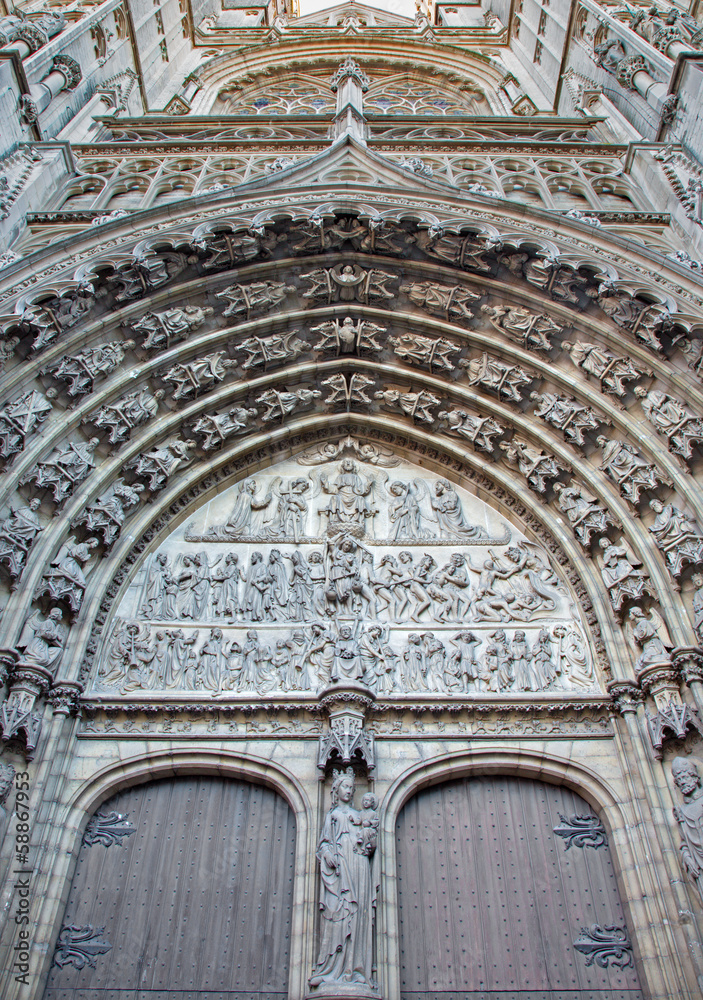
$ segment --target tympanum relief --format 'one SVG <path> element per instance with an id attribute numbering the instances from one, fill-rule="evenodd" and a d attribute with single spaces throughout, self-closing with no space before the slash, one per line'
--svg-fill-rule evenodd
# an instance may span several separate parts
<path id="1" fill-rule="evenodd" d="M 134 697 L 154 692 L 198 692 L 207 699 L 290 692 L 312 694 L 334 683 L 359 682 L 385 697 L 408 695 L 471 695 L 582 691 L 597 687 L 590 654 L 576 607 L 545 552 L 470 493 L 442 477 L 394 458 L 384 462 L 342 442 L 339 448 L 302 455 L 241 481 L 210 502 L 164 541 L 137 572 L 106 635 L 94 688 Z"/>

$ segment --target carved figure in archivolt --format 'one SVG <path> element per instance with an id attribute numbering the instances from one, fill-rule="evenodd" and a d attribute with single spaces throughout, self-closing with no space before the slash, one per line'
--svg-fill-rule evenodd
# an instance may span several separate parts
<path id="1" fill-rule="evenodd" d="M 355 984 L 369 992 L 375 988 L 373 968 L 373 935 L 379 877 L 374 838 L 369 838 L 362 815 L 353 805 L 355 786 L 353 769 L 334 773 L 331 788 L 332 805 L 326 817 L 318 845 L 317 856 L 320 867 L 320 896 L 321 926 L 319 956 L 309 982 L 311 988 L 339 987 L 348 989 Z"/>
<path id="2" fill-rule="evenodd" d="M 148 480 L 148 486 L 151 492 L 157 492 L 164 488 L 177 469 L 182 468 L 190 463 L 193 458 L 192 451 L 195 447 L 195 442 L 176 438 L 139 455 L 125 465 L 125 469 Z"/>
<path id="3" fill-rule="evenodd" d="M 174 343 L 187 339 L 191 333 L 201 327 L 207 317 L 213 315 L 214 311 L 211 307 L 204 308 L 188 306 L 182 308 L 174 308 L 159 312 L 148 312 L 130 325 L 134 334 L 141 334 L 145 338 L 141 346 L 144 350 L 156 352 L 166 350 Z"/>
<path id="4" fill-rule="evenodd" d="M 254 315 L 276 309 L 284 300 L 287 294 L 295 291 L 294 287 L 287 285 L 283 282 L 263 281 L 246 285 L 234 284 L 215 294 L 215 298 L 224 299 L 227 305 L 222 316 L 234 316 L 245 315 L 247 319 Z"/>
<path id="5" fill-rule="evenodd" d="M 390 409 L 399 409 L 406 415 L 419 422 L 433 424 L 436 418 L 430 409 L 441 404 L 440 398 L 426 391 L 413 392 L 409 390 L 405 392 L 397 389 L 386 388 L 382 391 L 374 392 L 374 399 L 381 401 Z"/>
<path id="6" fill-rule="evenodd" d="M 609 592 L 611 604 L 616 613 L 620 614 L 626 601 L 638 601 L 646 595 L 652 596 L 648 584 L 648 577 L 640 567 L 642 562 L 636 560 L 625 545 L 616 545 L 606 538 L 602 538 L 599 543 L 603 553 L 603 564 L 601 572 L 604 583 Z"/>
<path id="7" fill-rule="evenodd" d="M 518 366 L 505 364 L 485 353 L 481 356 L 471 359 L 462 359 L 459 363 L 459 367 L 465 369 L 468 382 L 472 385 L 479 385 L 503 398 L 516 402 L 522 402 L 521 388 L 535 380 L 536 376 Z"/>
<path id="8" fill-rule="evenodd" d="M 101 497 L 93 504 L 86 507 L 82 513 L 71 522 L 73 527 L 81 525 L 87 532 L 98 536 L 106 549 L 110 547 L 119 534 L 129 511 L 138 505 L 145 487 L 140 484 L 128 485 L 121 479 L 115 483 L 111 494 Z"/>
<path id="9" fill-rule="evenodd" d="M 236 366 L 236 362 L 227 358 L 225 351 L 219 351 L 190 362 L 175 365 L 161 376 L 164 381 L 172 384 L 174 388 L 172 394 L 173 400 L 196 398 L 201 392 L 209 389 L 226 377 L 228 369 Z"/>
<path id="10" fill-rule="evenodd" d="M 320 334 L 320 340 L 314 345 L 314 349 L 320 351 L 334 351 L 338 356 L 342 354 L 358 354 L 362 352 L 378 352 L 383 348 L 376 338 L 386 333 L 387 328 L 364 320 L 353 321 L 348 315 L 341 323 L 337 320 L 327 321 L 310 328 L 310 332 Z"/>
<path id="11" fill-rule="evenodd" d="M 55 396 L 55 390 L 49 390 L 45 394 L 32 390 L 6 404 L 0 411 L 0 457 L 6 460 L 23 451 L 28 437 L 34 433 L 46 420 L 51 412 L 52 406 L 49 400 Z"/>
<path id="12" fill-rule="evenodd" d="M 405 293 L 414 304 L 432 313 L 444 316 L 448 321 L 454 319 L 467 320 L 473 318 L 474 314 L 467 307 L 481 298 L 483 293 L 475 293 L 459 285 L 449 286 L 429 281 L 405 283 L 400 286 L 400 291 Z"/>
<path id="13" fill-rule="evenodd" d="M 257 408 L 234 407 L 225 413 L 215 414 L 207 414 L 200 417 L 193 426 L 193 434 L 202 437 L 200 445 L 203 451 L 208 452 L 223 444 L 228 438 L 247 432 L 258 414 Z"/>
<path id="14" fill-rule="evenodd" d="M 391 282 L 398 280 L 398 276 L 382 270 L 374 269 L 367 270 L 358 265 L 338 264 L 331 268 L 321 268 L 301 275 L 301 280 L 309 282 L 309 287 L 302 292 L 302 297 L 312 304 L 319 300 L 325 300 L 328 304 L 336 301 L 359 302 L 366 304 L 373 301 L 387 302 L 395 298 L 395 294 L 386 287 Z"/>
<path id="15" fill-rule="evenodd" d="M 23 628 L 17 647 L 23 661 L 34 664 L 53 670 L 60 660 L 68 635 L 68 628 L 62 624 L 62 611 L 53 607 L 45 618 L 38 610 L 28 618 Z"/>
<path id="16" fill-rule="evenodd" d="M 365 393 L 376 384 L 374 379 L 359 373 L 354 373 L 350 375 L 340 373 L 321 380 L 320 384 L 329 388 L 330 392 L 329 396 L 323 400 L 325 406 L 340 405 L 350 411 L 352 404 L 370 405 L 372 401 Z"/>
<path id="17" fill-rule="evenodd" d="M 599 380 L 601 391 L 619 397 L 625 396 L 627 383 L 648 376 L 652 376 L 652 371 L 634 362 L 628 357 L 617 356 L 604 347 L 589 342 L 563 343 L 562 347 L 570 356 L 573 363 L 588 375 L 592 375 Z"/>
<path id="18" fill-rule="evenodd" d="M 585 436 L 588 432 L 597 430 L 602 425 L 608 426 L 612 422 L 595 412 L 592 408 L 580 405 L 575 399 L 548 392 L 538 393 L 532 392 L 530 398 L 538 403 L 534 414 L 561 431 L 569 443 L 582 447 L 585 445 Z"/>
<path id="19" fill-rule="evenodd" d="M 506 429 L 502 424 L 492 418 L 471 415 L 460 409 L 439 412 L 438 419 L 446 423 L 449 432 L 468 439 L 478 450 L 491 454 L 495 449 L 495 444 L 493 439 L 505 433 Z"/>
<path id="20" fill-rule="evenodd" d="M 92 392 L 96 379 L 106 377 L 122 364 L 127 349 L 135 346 L 135 342 L 131 340 L 120 342 L 113 342 L 94 348 L 87 349 L 74 356 L 67 355 L 58 362 L 42 370 L 41 375 L 49 375 L 56 380 L 67 384 L 66 392 L 72 400 L 77 399 Z"/>
<path id="21" fill-rule="evenodd" d="M 603 449 L 601 468 L 619 488 L 621 493 L 635 508 L 639 504 L 641 491 L 654 490 L 661 486 L 673 487 L 673 482 L 654 465 L 647 462 L 631 444 L 615 439 L 609 440 L 603 436 L 599 436 L 596 443 Z"/>
<path id="22" fill-rule="evenodd" d="M 673 813 L 678 825 L 681 838 L 680 850 L 682 867 L 693 881 L 703 901 L 703 789 L 696 764 L 691 759 L 676 757 L 672 763 L 672 777 L 677 788 L 683 797 L 683 804 L 674 808 Z"/>
<path id="23" fill-rule="evenodd" d="M 523 439 L 514 435 L 509 442 L 504 442 L 499 445 L 500 450 L 504 453 L 504 459 L 507 464 L 516 469 L 525 477 L 529 487 L 539 494 L 546 494 L 550 479 L 554 480 L 571 471 L 570 467 L 546 452 L 531 445 Z"/>
<path id="24" fill-rule="evenodd" d="M 669 451 L 687 461 L 692 459 L 692 449 L 703 443 L 703 421 L 689 408 L 676 398 L 661 391 L 653 389 L 649 391 L 638 385 L 634 391 L 638 397 L 646 417 L 658 432 L 667 439 Z"/>
<path id="25" fill-rule="evenodd" d="M 293 412 L 297 409 L 304 409 L 314 404 L 315 400 L 322 396 L 322 392 L 316 389 L 302 388 L 292 391 L 282 391 L 274 389 L 268 390 L 256 398 L 256 402 L 266 407 L 261 417 L 263 422 L 267 423 L 277 418 L 283 420 L 285 416 Z"/>
<path id="26" fill-rule="evenodd" d="M 392 346 L 396 355 L 411 364 L 418 364 L 447 371 L 454 370 L 454 366 L 450 360 L 450 355 L 459 351 L 460 347 L 444 338 L 435 339 L 416 334 L 405 333 L 397 337 L 388 337 L 388 344 Z"/>
<path id="27" fill-rule="evenodd" d="M 17 506 L 10 506 L 9 516 L 0 522 L 0 563 L 6 567 L 14 590 L 25 566 L 28 553 L 38 533 L 44 530 L 36 514 L 40 506 L 39 498 L 32 498 L 27 505 Z"/>
<path id="28" fill-rule="evenodd" d="M 147 386 L 126 395 L 116 402 L 111 404 L 107 404 L 90 414 L 87 421 L 99 428 L 109 430 L 109 435 L 108 439 L 111 444 L 121 443 L 129 438 L 133 429 L 146 423 L 158 412 L 159 401 L 165 396 L 164 390 L 151 391 Z"/>
<path id="29" fill-rule="evenodd" d="M 494 328 L 522 346 L 527 350 L 534 350 L 548 353 L 552 350 L 551 337 L 562 332 L 563 328 L 544 315 L 531 313 L 523 307 L 493 306 L 484 305 L 480 309 Z"/>
<path id="30" fill-rule="evenodd" d="M 46 461 L 38 463 L 20 478 L 20 486 L 32 483 L 38 489 L 47 489 L 51 491 L 54 502 L 60 506 L 73 492 L 75 486 L 86 479 L 95 465 L 93 454 L 99 443 L 98 438 L 93 438 L 86 442 L 78 442 L 68 443 L 55 449 Z"/>
<path id="31" fill-rule="evenodd" d="M 627 632 L 635 644 L 640 647 L 641 651 L 637 659 L 635 667 L 637 673 L 655 665 L 671 666 L 670 652 L 672 645 L 664 620 L 655 608 L 650 608 L 647 615 L 640 607 L 636 606 L 630 609 L 627 622 Z"/>
<path id="32" fill-rule="evenodd" d="M 605 535 L 609 527 L 621 528 L 620 524 L 605 506 L 599 503 L 597 497 L 584 486 L 572 480 L 572 484 L 554 483 L 554 489 L 559 507 L 567 517 L 574 533 L 584 549 L 588 550 L 593 539 Z"/>
<path id="33" fill-rule="evenodd" d="M 491 253 L 497 246 L 490 237 L 477 237 L 472 234 L 462 235 L 448 232 L 440 225 L 432 225 L 425 231 L 420 231 L 417 235 L 417 246 L 428 255 L 451 265 L 490 274 L 497 264 Z"/>
<path id="34" fill-rule="evenodd" d="M 242 364 L 242 369 L 246 371 L 258 366 L 263 366 L 265 370 L 271 365 L 291 361 L 309 349 L 308 345 L 297 336 L 297 331 L 291 331 L 286 333 L 263 338 L 251 337 L 237 345 L 237 349 L 245 352 L 248 356 Z"/>
<path id="35" fill-rule="evenodd" d="M 669 571 L 675 579 L 679 577 L 686 565 L 700 565 L 703 561 L 703 534 L 695 519 L 672 504 L 664 504 L 654 498 L 649 505 L 656 515 L 654 522 L 649 529 L 657 545 L 664 554 Z"/>

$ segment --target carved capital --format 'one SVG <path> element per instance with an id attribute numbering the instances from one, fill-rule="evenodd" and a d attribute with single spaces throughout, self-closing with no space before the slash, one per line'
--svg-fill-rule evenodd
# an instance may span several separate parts
<path id="1" fill-rule="evenodd" d="M 619 83 L 624 87 L 635 91 L 634 78 L 638 72 L 647 72 L 647 66 L 644 58 L 640 55 L 633 55 L 625 58 L 618 63 L 616 69 L 616 77 Z"/>
<path id="2" fill-rule="evenodd" d="M 615 680 L 607 683 L 607 688 L 613 700 L 614 706 L 614 710 L 619 714 L 623 716 L 630 712 L 636 712 L 638 705 L 642 703 L 644 699 L 644 694 L 637 683 L 633 681 L 623 680 Z"/>
<path id="3" fill-rule="evenodd" d="M 68 90 L 73 90 L 82 79 L 82 72 L 79 63 L 73 58 L 65 54 L 59 54 L 53 58 L 52 69 L 64 74 L 65 84 L 63 89 Z"/>
<path id="4" fill-rule="evenodd" d="M 671 654 L 672 663 L 683 681 L 688 685 L 692 682 L 703 682 L 703 650 L 699 647 L 676 647 Z"/>
<path id="5" fill-rule="evenodd" d="M 83 690 L 83 685 L 77 682 L 67 681 L 61 681 L 54 685 L 48 695 L 48 699 L 52 706 L 55 715 L 76 715 L 78 710 L 79 698 Z"/>

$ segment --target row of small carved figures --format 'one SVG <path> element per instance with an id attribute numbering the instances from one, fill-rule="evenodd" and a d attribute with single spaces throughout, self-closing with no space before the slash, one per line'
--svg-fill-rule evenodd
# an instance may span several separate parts
<path id="1" fill-rule="evenodd" d="M 328 552 L 313 550 L 307 557 L 299 548 L 287 553 L 272 547 L 266 559 L 260 550 L 253 552 L 245 572 L 236 553 L 219 556 L 211 566 L 205 552 L 181 554 L 171 563 L 166 553 L 158 553 L 149 567 L 140 615 L 150 621 L 167 621 L 241 617 L 247 621 L 310 621 L 325 615 L 355 614 L 373 620 L 382 616 L 390 621 L 419 621 L 423 615 L 434 621 L 527 621 L 536 614 L 553 613 L 564 590 L 543 552 L 524 542 L 508 548 L 502 556 L 491 548 L 480 566 L 473 566 L 469 555 L 455 551 L 441 569 L 432 555 L 425 554 L 415 560 L 410 551 L 383 554 L 377 566 L 372 553 L 356 540 L 343 535 L 330 544 Z"/>
<path id="2" fill-rule="evenodd" d="M 588 688 L 594 684 L 582 637 L 572 626 L 542 627 L 531 646 L 525 631 L 515 630 L 511 641 L 503 628 L 490 633 L 486 639 L 464 629 L 449 640 L 453 648 L 448 650 L 435 633 L 411 633 L 401 655 L 389 643 L 389 630 L 371 623 L 357 636 L 352 625 L 343 624 L 333 633 L 325 622 L 291 632 L 267 646 L 256 629 L 248 629 L 244 637 L 227 641 L 221 628 L 211 628 L 198 649 L 200 630 L 165 629 L 156 631 L 139 622 L 117 621 L 96 680 L 99 687 L 119 687 L 124 694 L 135 690 L 203 690 L 215 694 L 231 691 L 315 691 L 337 681 L 358 681 L 380 693 L 423 691 L 436 693 L 529 692 L 565 689 L 575 684 Z M 476 653 L 486 643 L 482 656 Z"/>

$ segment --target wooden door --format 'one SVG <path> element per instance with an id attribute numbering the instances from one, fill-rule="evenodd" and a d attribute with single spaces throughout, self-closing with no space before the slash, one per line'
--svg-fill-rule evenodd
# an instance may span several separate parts
<path id="1" fill-rule="evenodd" d="M 103 805 L 89 825 L 81 848 L 44 1000 L 186 1000 L 221 1000 L 277 1000 L 287 995 L 293 889 L 295 838 L 294 816 L 285 801 L 273 791 L 244 782 L 212 777 L 182 777 L 127 789 Z"/>
<path id="2" fill-rule="evenodd" d="M 636 1000 L 642 997 L 604 828 L 587 803 L 567 789 L 525 779 L 497 776 L 452 781 L 420 792 L 403 808 L 397 823 L 397 847 L 401 953 L 402 1000 Z"/>

